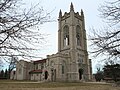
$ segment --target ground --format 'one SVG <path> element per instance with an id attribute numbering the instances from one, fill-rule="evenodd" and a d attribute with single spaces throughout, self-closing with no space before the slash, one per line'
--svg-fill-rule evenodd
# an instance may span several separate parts
<path id="1" fill-rule="evenodd" d="M 18 81 L 4 80 L 0 80 L 0 90 L 120 90 L 120 87 L 113 87 L 112 84 L 104 83 L 94 83 L 96 82 L 92 83 L 84 83 L 86 82 L 82 83 L 69 83 L 53 82 L 38 82 L 22 81 Z"/>

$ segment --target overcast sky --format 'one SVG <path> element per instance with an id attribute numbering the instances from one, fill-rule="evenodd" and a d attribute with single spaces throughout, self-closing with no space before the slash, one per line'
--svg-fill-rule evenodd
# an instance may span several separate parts
<path id="1" fill-rule="evenodd" d="M 40 2 L 44 9 L 45 10 L 48 12 L 51 12 L 52 10 L 51 17 L 55 20 L 57 21 L 53 22 L 47 23 L 41 26 L 40 30 L 44 33 L 50 34 L 49 35 L 47 39 L 47 47 L 43 47 L 43 48 L 40 54 L 43 58 L 44 57 L 47 55 L 55 54 L 57 51 L 57 47 L 58 49 L 57 42 L 58 44 L 57 40 L 58 36 L 57 38 L 58 32 L 57 34 L 58 28 L 58 22 L 57 24 L 58 15 L 61 8 L 62 12 L 62 13 L 67 12 L 71 11 L 70 10 L 70 6 L 71 2 L 72 2 L 74 6 L 74 11 L 76 12 L 80 12 L 82 8 L 85 16 L 85 25 L 87 33 L 87 36 L 90 31 L 90 27 L 91 28 L 93 27 L 99 29 L 104 26 L 104 23 L 103 23 L 101 18 L 99 16 L 100 13 L 99 13 L 98 9 L 101 3 L 102 5 L 105 0 L 24 0 L 27 1 L 25 2 L 29 4 L 31 3 L 35 3 L 33 4 Z M 94 64 L 93 62 L 93 68 L 97 67 L 96 66 L 97 61 L 93 60 Z M 88 50 L 90 50 L 89 47 L 88 45 Z M 91 57 L 91 56 L 89 57 L 93 59 L 95 59 Z M 95 72 L 95 69 L 92 70 Z"/>

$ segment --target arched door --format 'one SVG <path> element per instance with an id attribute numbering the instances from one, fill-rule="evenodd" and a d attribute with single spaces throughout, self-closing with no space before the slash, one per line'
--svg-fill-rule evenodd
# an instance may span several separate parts
<path id="1" fill-rule="evenodd" d="M 82 78 L 83 73 L 83 69 L 79 69 L 79 80 L 83 79 Z"/>
<path id="2" fill-rule="evenodd" d="M 48 77 L 48 71 L 45 71 L 45 81 Z"/>

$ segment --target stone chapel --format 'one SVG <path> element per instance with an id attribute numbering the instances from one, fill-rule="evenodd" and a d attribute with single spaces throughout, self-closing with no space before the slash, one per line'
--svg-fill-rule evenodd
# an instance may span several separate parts
<path id="1" fill-rule="evenodd" d="M 28 62 L 24 60 L 21 60 L 17 63 L 16 70 L 15 78 L 13 79 L 22 80 L 29 80 L 48 81 L 60 81 L 71 82 L 88 81 L 92 79 L 92 70 L 91 59 L 88 58 L 87 45 L 86 33 L 85 26 L 84 14 L 82 10 L 81 10 L 80 14 L 79 12 L 75 12 L 74 9 L 72 2 L 70 6 L 70 11 L 63 14 L 62 13 L 61 9 L 59 13 L 58 24 L 58 52 L 55 54 L 49 55 L 48 54 L 46 59 L 33 61 Z"/>

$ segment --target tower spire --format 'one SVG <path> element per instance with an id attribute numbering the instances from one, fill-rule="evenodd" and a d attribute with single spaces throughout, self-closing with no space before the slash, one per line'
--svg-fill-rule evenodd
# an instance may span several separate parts
<path id="1" fill-rule="evenodd" d="M 70 11 L 74 11 L 73 3 L 71 1 L 70 10 Z"/>

